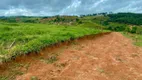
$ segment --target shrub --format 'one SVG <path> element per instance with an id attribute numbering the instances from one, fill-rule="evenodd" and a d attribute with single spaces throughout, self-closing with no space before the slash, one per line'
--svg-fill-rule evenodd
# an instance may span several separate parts
<path id="1" fill-rule="evenodd" d="M 137 27 L 133 26 L 135 27 L 132 27 L 131 33 L 136 33 L 137 31 Z"/>

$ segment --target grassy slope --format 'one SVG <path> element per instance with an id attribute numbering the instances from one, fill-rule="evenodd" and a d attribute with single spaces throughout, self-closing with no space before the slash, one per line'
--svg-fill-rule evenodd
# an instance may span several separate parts
<path id="1" fill-rule="evenodd" d="M 35 51 L 38 52 L 42 48 L 55 43 L 67 40 L 76 38 L 81 37 L 85 35 L 94 34 L 100 33 L 102 31 L 93 28 L 83 27 L 81 25 L 75 26 L 67 26 L 57 25 L 41 24 L 37 24 L 25 23 L 27 24 L 21 23 L 12 24 L 8 23 L 3 23 L 5 24 L 0 24 L 0 61 L 7 59 L 5 60 L 9 60 L 13 55 L 14 57 L 18 55 L 24 54 Z"/>
<path id="2" fill-rule="evenodd" d="M 142 47 L 142 35 L 134 34 L 127 33 L 129 34 L 127 34 L 123 32 L 124 35 L 129 38 L 133 39 L 135 45 L 140 46 Z"/>

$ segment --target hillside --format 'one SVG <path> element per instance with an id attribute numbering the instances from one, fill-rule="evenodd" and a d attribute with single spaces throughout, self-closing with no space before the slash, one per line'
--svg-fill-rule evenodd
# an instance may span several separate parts
<path id="1" fill-rule="evenodd" d="M 142 14 L 130 13 L 120 13 L 116 14 L 109 14 L 108 16 L 110 17 L 109 21 L 112 22 L 118 22 L 128 24 L 138 25 L 142 25 Z"/>

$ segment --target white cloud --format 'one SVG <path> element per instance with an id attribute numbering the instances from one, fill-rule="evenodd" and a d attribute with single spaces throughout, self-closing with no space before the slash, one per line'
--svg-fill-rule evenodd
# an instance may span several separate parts
<path id="1" fill-rule="evenodd" d="M 115 12 L 135 12 L 135 13 L 141 13 L 142 12 L 142 7 L 138 5 L 138 6 L 135 6 L 136 5 L 142 2 L 142 1 L 138 1 L 136 2 L 136 1 L 132 1 L 132 2 L 130 2 L 129 4 L 124 7 L 122 7 L 122 8 L 115 10 Z M 135 7 L 134 6 L 135 6 Z"/>
<path id="2" fill-rule="evenodd" d="M 59 14 L 65 15 L 63 14 L 69 14 L 70 13 L 71 14 L 77 11 L 77 8 L 80 6 L 81 2 L 80 0 L 74 0 L 71 5 L 68 6 L 62 10 L 61 10 Z"/>
<path id="3" fill-rule="evenodd" d="M 106 1 L 108 0 L 98 0 L 100 1 L 96 1 L 93 5 L 93 6 L 88 9 L 91 9 L 98 7 L 97 6 L 105 2 Z"/>
<path id="4" fill-rule="evenodd" d="M 34 16 L 36 14 L 33 14 L 30 10 L 20 7 L 22 8 L 16 8 L 12 7 L 8 10 L 5 10 L 4 16 L 14 16 L 18 15 L 19 16 L 24 16 L 22 15 L 27 16 Z"/>

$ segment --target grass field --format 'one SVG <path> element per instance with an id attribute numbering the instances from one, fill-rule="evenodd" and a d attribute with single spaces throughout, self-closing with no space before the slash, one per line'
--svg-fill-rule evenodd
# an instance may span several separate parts
<path id="1" fill-rule="evenodd" d="M 94 28 L 84 27 L 82 25 L 74 26 L 67 26 L 51 24 L 44 24 L 22 23 L 3 23 L 1 24 L 0 25 L 0 61 L 6 60 L 10 60 L 12 58 L 10 57 L 15 57 L 22 54 L 26 54 L 30 52 L 37 52 L 41 49 L 49 45 L 53 44 L 67 40 L 73 39 L 84 36 L 85 35 L 96 34 L 101 32 L 101 30 L 98 30 Z"/>

